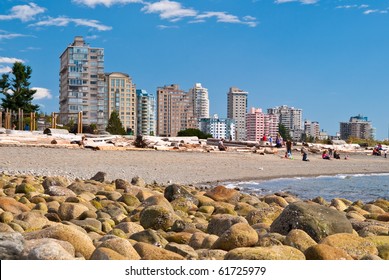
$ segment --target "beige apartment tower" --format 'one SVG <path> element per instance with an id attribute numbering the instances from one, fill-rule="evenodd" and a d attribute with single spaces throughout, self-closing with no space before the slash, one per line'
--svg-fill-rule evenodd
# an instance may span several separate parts
<path id="1" fill-rule="evenodd" d="M 107 113 L 108 119 L 113 111 L 117 112 L 123 126 L 126 130 L 128 134 L 135 135 L 137 131 L 137 107 L 136 92 L 136 88 L 132 81 L 132 78 L 128 74 L 117 72 L 110 73 L 105 73 L 105 81 L 107 97 L 106 103 L 107 105 L 106 111 Z"/>
<path id="2" fill-rule="evenodd" d="M 248 92 L 247 92 L 235 87 L 231 87 L 227 95 L 227 118 L 235 120 L 236 134 L 235 139 L 239 141 L 243 140 L 247 140 L 246 133 L 246 124 L 247 102 Z"/>
<path id="3" fill-rule="evenodd" d="M 193 114 L 193 102 L 189 95 L 185 91 L 181 90 L 177 84 L 173 84 L 157 88 L 157 135 L 164 137 L 175 137 L 179 131 L 191 128 L 197 128 L 198 126 Z"/>
<path id="4" fill-rule="evenodd" d="M 93 48 L 88 45 L 81 36 L 77 36 L 74 40 L 65 50 L 60 57 L 60 95 L 59 100 L 60 110 L 59 123 L 68 124 L 71 120 L 75 121 L 79 112 L 82 112 L 82 123 L 88 125 L 96 125 L 99 130 L 105 130 L 107 117 L 105 114 L 105 110 L 104 67 L 104 48 Z"/>

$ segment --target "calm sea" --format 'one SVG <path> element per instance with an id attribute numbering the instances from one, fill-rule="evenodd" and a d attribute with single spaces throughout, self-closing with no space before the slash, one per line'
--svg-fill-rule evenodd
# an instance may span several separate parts
<path id="1" fill-rule="evenodd" d="M 389 174 L 360 174 L 346 175 L 342 174 L 334 176 L 304 177 L 302 178 L 289 178 L 275 179 L 257 182 L 243 182 L 236 184 L 230 184 L 231 187 L 238 186 L 242 192 L 262 194 L 262 195 L 271 194 L 277 192 L 288 192 L 302 199 L 311 199 L 320 196 L 329 201 L 335 198 L 345 198 L 352 201 L 360 200 L 367 202 L 382 198 L 389 200 Z"/>

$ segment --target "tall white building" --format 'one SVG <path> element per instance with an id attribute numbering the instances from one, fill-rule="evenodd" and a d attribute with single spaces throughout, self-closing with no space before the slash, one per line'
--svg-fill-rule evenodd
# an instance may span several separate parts
<path id="1" fill-rule="evenodd" d="M 107 121 L 114 110 L 118 113 L 121 122 L 123 126 L 126 130 L 128 134 L 135 134 L 137 129 L 137 112 L 136 93 L 136 89 L 131 77 L 127 74 L 119 72 L 113 72 L 111 73 L 106 73 L 105 78 L 107 105 L 106 114 L 107 112 Z"/>
<path id="2" fill-rule="evenodd" d="M 193 88 L 190 89 L 188 94 L 191 95 L 192 101 L 193 99 L 194 113 L 194 117 L 198 119 L 205 118 L 209 118 L 209 102 L 208 89 L 202 87 L 201 83 L 196 83 Z"/>
<path id="3" fill-rule="evenodd" d="M 247 102 L 248 92 L 247 92 L 235 87 L 230 87 L 229 91 L 227 94 L 227 118 L 235 120 L 236 132 L 236 137 L 235 135 L 236 140 L 247 140 L 246 133 L 246 124 Z"/>
<path id="4" fill-rule="evenodd" d="M 304 131 L 307 137 L 312 137 L 315 139 L 319 139 L 320 135 L 320 127 L 319 122 L 315 121 L 305 120 L 304 125 Z"/>
<path id="5" fill-rule="evenodd" d="M 136 89 L 137 99 L 137 119 L 138 123 L 137 128 L 137 134 L 140 135 L 155 136 L 156 132 L 155 107 L 156 107 L 154 94 L 149 93 L 145 90 L 141 89 Z"/>
<path id="6" fill-rule="evenodd" d="M 98 129 L 105 129 L 107 117 L 105 114 L 106 105 L 105 100 L 104 71 L 104 48 L 94 48 L 85 43 L 83 37 L 76 36 L 73 43 L 70 44 L 60 56 L 60 95 L 59 99 L 60 111 L 60 122 L 66 124 L 72 119 L 75 120 L 78 113 L 82 111 L 82 122 L 87 125 L 96 124 Z"/>

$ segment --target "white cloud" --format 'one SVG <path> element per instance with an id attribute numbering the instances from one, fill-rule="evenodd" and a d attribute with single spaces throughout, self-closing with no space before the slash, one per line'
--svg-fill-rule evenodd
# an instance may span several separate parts
<path id="1" fill-rule="evenodd" d="M 92 35 L 90 36 L 86 36 L 85 39 L 88 40 L 95 40 L 100 37 L 97 35 Z"/>
<path id="2" fill-rule="evenodd" d="M 8 66 L 1 66 L 0 64 L 0 74 L 8 73 L 12 72 L 12 68 Z"/>
<path id="3" fill-rule="evenodd" d="M 73 3 L 85 5 L 92 8 L 98 5 L 102 5 L 109 7 L 116 4 L 122 4 L 139 3 L 143 5 L 141 11 L 147 14 L 158 14 L 160 18 L 174 23 L 183 19 L 184 18 L 193 18 L 189 23 L 198 23 L 205 22 L 205 19 L 216 17 L 218 22 L 229 23 L 236 23 L 245 24 L 249 26 L 254 27 L 258 24 L 255 18 L 250 16 L 245 16 L 242 21 L 239 17 L 223 12 L 208 12 L 202 13 L 192 8 L 184 7 L 180 2 L 168 0 L 161 0 L 153 2 L 149 2 L 141 0 L 72 0 Z M 160 25 L 156 27 L 160 29 L 175 28 L 167 25 Z M 313 0 L 304 0 L 308 2 Z"/>
<path id="4" fill-rule="evenodd" d="M 362 13 L 367 15 L 370 14 L 378 13 L 381 14 L 386 14 L 389 12 L 386 10 L 370 9 L 371 10 L 367 10 Z"/>
<path id="5" fill-rule="evenodd" d="M 99 31 L 107 31 L 112 29 L 112 27 L 101 24 L 100 22 L 96 20 L 82 19 L 71 18 L 65 17 L 61 17 L 53 18 L 49 17 L 47 20 L 43 20 L 29 26 L 67 26 L 71 23 L 75 24 L 77 26 L 84 26 L 93 28 Z"/>
<path id="6" fill-rule="evenodd" d="M 178 2 L 166 0 L 162 0 L 154 3 L 145 3 L 145 6 L 141 9 L 146 13 L 152 13 L 159 14 L 161 19 L 165 19 L 167 20 L 174 21 L 173 22 L 181 19 L 185 17 L 195 17 L 198 13 L 197 11 L 191 8 L 185 8 Z"/>
<path id="7" fill-rule="evenodd" d="M 40 14 L 45 12 L 45 8 L 40 7 L 34 3 L 30 3 L 27 5 L 21 5 L 15 6 L 11 9 L 10 14 L 6 15 L 0 15 L 0 20 L 9 20 L 18 19 L 24 22 L 34 20 L 36 15 Z"/>
<path id="8" fill-rule="evenodd" d="M 359 9 L 365 9 L 369 7 L 369 5 L 363 4 L 359 5 L 341 5 L 336 7 L 336 9 L 354 9 L 352 8 Z"/>
<path id="9" fill-rule="evenodd" d="M 14 33 L 13 34 L 9 33 L 11 34 L 0 34 L 0 40 L 7 39 L 12 39 L 20 37 L 31 37 L 28 35 L 26 35 Z"/>
<path id="10" fill-rule="evenodd" d="M 16 58 L 4 57 L 0 57 L 0 63 L 11 64 L 16 63 L 14 62 L 19 62 L 24 63 L 24 61 L 20 59 Z"/>
<path id="11" fill-rule="evenodd" d="M 34 100 L 47 99 L 52 99 L 52 95 L 49 89 L 37 87 L 33 87 L 32 90 L 36 90 L 36 93 L 34 95 Z"/>
<path id="12" fill-rule="evenodd" d="M 206 12 L 197 16 L 196 17 L 197 20 L 202 20 L 206 18 L 216 17 L 217 22 L 230 23 L 235 23 L 246 24 L 252 27 L 255 27 L 258 23 L 254 21 L 257 19 L 251 16 L 247 16 L 243 18 L 245 21 L 240 20 L 237 16 L 233 15 L 223 12 Z"/>
<path id="13" fill-rule="evenodd" d="M 162 30 L 165 29 L 176 29 L 180 27 L 173 25 L 175 26 L 171 25 L 173 26 L 162 25 L 158 25 L 157 28 Z"/>
<path id="14" fill-rule="evenodd" d="M 280 4 L 292 2 L 299 2 L 303 4 L 315 4 L 320 1 L 318 0 L 275 0 L 276 5 L 277 4 Z"/>
<path id="15" fill-rule="evenodd" d="M 143 1 L 141 0 L 73 0 L 71 1 L 77 4 L 87 5 L 86 6 L 94 8 L 95 7 L 98 5 L 103 5 L 107 7 L 109 7 L 118 4 L 124 4 L 139 3 L 143 3 Z"/>

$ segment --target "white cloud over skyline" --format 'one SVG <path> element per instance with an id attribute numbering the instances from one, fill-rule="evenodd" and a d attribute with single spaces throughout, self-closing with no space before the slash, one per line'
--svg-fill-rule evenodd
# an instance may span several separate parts
<path id="1" fill-rule="evenodd" d="M 27 35 L 15 33 L 10 33 L 6 34 L 0 34 L 0 41 L 4 39 L 12 39 L 22 37 L 32 37 L 31 35 Z"/>
<path id="2" fill-rule="evenodd" d="M 72 0 L 74 3 L 88 6 L 93 8 L 99 5 L 103 5 L 107 7 L 110 7 L 117 4 L 125 4 L 140 3 L 144 3 L 144 1 L 140 0 Z"/>
<path id="3" fill-rule="evenodd" d="M 9 14 L 5 15 L 0 15 L 0 20 L 11 20 L 18 19 L 22 21 L 23 22 L 34 20 L 36 15 L 43 13 L 47 10 L 46 9 L 37 5 L 34 3 L 30 3 L 27 5 L 19 5 L 15 6 L 11 9 Z"/>
<path id="4" fill-rule="evenodd" d="M 58 26 L 63 27 L 67 26 L 71 23 L 75 24 L 77 26 L 82 26 L 89 27 L 95 29 L 99 31 L 108 31 L 112 29 L 112 27 L 102 24 L 99 21 L 95 20 L 86 19 L 70 18 L 65 16 L 61 16 L 56 18 L 49 17 L 45 20 L 42 20 L 30 25 L 31 26 L 35 27 L 50 26 Z"/>
<path id="5" fill-rule="evenodd" d="M 302 4 L 315 4 L 319 2 L 319 0 L 275 0 L 275 3 L 280 4 L 292 2 L 300 2 Z"/>
<path id="6" fill-rule="evenodd" d="M 185 17 L 195 17 L 198 13 L 197 11 L 191 8 L 185 8 L 178 2 L 166 0 L 156 2 L 152 3 L 145 3 L 145 5 L 141 10 L 145 12 L 146 13 L 150 13 L 159 14 L 160 18 L 172 21 L 176 21 L 181 19 Z"/>

